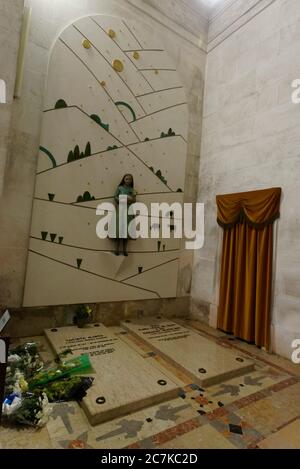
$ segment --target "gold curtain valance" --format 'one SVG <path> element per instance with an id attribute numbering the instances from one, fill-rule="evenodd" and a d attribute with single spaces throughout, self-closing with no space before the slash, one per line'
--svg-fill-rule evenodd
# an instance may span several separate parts
<path id="1" fill-rule="evenodd" d="M 231 228 L 242 221 L 245 220 L 247 224 L 257 229 L 266 227 L 268 225 L 272 224 L 276 219 L 280 217 L 280 210 L 281 188 L 270 188 L 272 189 L 261 190 L 242 193 L 217 196 L 218 217 L 217 220 L 219 225 L 224 228 Z"/>

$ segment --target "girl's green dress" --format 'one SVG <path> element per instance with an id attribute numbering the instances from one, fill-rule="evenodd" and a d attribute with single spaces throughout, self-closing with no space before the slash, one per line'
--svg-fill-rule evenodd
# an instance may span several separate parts
<path id="1" fill-rule="evenodd" d="M 128 214 L 128 209 L 131 204 L 135 202 L 136 193 L 134 189 L 132 187 L 123 185 L 125 186 L 119 186 L 115 194 L 115 200 L 117 204 L 116 217 L 116 238 L 119 239 L 132 239 L 128 231 L 129 224 L 134 218 L 134 216 Z M 121 226 L 119 224 L 123 222 L 122 218 L 120 221 L 119 212 L 119 197 L 122 195 L 130 196 L 134 198 L 134 202 L 126 202 L 128 203 L 127 208 L 127 230 Z M 122 234 L 126 233 L 126 236 L 121 236 L 119 231 L 121 227 L 122 231 L 121 235 Z"/>

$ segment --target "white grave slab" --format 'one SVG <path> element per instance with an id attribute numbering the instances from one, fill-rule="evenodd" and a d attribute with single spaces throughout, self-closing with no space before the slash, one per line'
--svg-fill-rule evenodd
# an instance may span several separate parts
<path id="1" fill-rule="evenodd" d="M 70 348 L 75 356 L 88 352 L 95 374 L 95 380 L 87 395 L 81 402 L 91 424 L 95 425 L 175 397 L 178 395 L 178 385 L 173 382 L 164 373 L 152 366 L 150 362 L 136 353 L 134 349 L 124 342 L 108 328 L 102 325 L 88 325 L 81 329 L 73 326 L 56 329 L 49 329 L 44 332 L 55 352 L 59 353 Z"/>
<path id="2" fill-rule="evenodd" d="M 205 386 L 209 386 L 243 374 L 253 369 L 255 363 L 240 356 L 238 352 L 223 347 L 191 330 L 184 327 L 176 323 L 165 319 L 145 318 L 122 322 L 122 326 L 140 338 L 144 340 L 160 354 L 171 361 L 182 370 L 189 373 L 193 378 L 195 383 Z"/>

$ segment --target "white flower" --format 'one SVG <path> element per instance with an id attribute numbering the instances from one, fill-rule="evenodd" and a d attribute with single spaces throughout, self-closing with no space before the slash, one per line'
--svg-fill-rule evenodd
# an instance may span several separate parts
<path id="1" fill-rule="evenodd" d="M 37 426 L 39 427 L 43 427 L 48 422 L 49 418 L 50 415 L 52 411 L 52 407 L 49 403 L 47 396 L 44 392 L 39 399 L 42 408 L 36 415 L 37 421 L 38 419 Z"/>

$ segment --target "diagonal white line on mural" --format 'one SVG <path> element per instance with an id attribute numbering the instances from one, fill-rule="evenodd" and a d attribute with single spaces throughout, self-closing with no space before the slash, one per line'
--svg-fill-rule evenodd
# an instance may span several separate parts
<path id="1" fill-rule="evenodd" d="M 178 257 L 171 260 L 167 261 L 155 266 L 148 269 L 143 270 L 142 274 L 143 273 L 145 273 L 158 268 L 165 265 L 179 260 L 179 258 Z M 137 277 L 139 277 L 141 274 L 136 274 L 122 280 L 122 282 L 126 282 L 131 279 Z"/>
<path id="2" fill-rule="evenodd" d="M 133 100 L 136 104 L 136 106 L 140 107 L 144 112 L 146 114 L 145 110 L 143 108 L 138 102 L 135 97 L 135 95 L 132 90 L 126 82 L 122 77 L 121 74 L 117 74 L 112 65 L 102 52 L 96 47 L 95 43 L 82 32 L 77 26 L 73 25 L 74 29 L 78 31 L 82 36 L 83 38 L 87 39 L 100 56 L 104 59 L 111 68 L 111 71 L 121 80 L 128 90 L 131 95 Z M 123 61 L 124 59 L 128 60 L 127 56 L 118 45 L 114 42 L 112 43 L 117 46 L 122 53 L 124 57 Z M 153 89 L 146 79 L 145 78 L 141 73 L 139 73 L 140 77 L 142 77 L 144 81 L 148 84 L 151 89 Z M 93 22 L 98 28 L 99 26 L 96 22 Z M 135 67 L 138 73 L 139 72 L 137 68 Z M 101 30 L 102 32 L 102 27 Z"/>
<path id="3" fill-rule="evenodd" d="M 98 78 L 97 77 L 87 65 L 76 53 L 76 52 L 71 49 L 66 42 L 64 42 L 60 37 L 59 40 L 63 43 L 65 47 L 67 47 L 72 54 L 82 63 L 89 72 L 96 80 L 99 84 L 101 87 L 101 84 Z M 120 114 L 122 118 L 133 132 L 138 140 L 140 141 L 140 139 L 134 130 L 133 128 L 132 130 L 128 123 L 121 111 L 120 111 L 117 106 L 118 111 Z M 113 105 L 115 105 L 114 102 L 114 101 L 110 95 L 105 88 L 104 86 L 103 88 L 104 90 L 107 95 L 110 99 Z"/>
<path id="4" fill-rule="evenodd" d="M 165 249 L 165 251 L 149 250 L 145 250 L 141 251 L 137 250 L 132 250 L 128 249 L 128 253 L 135 254 L 155 254 L 160 255 L 164 253 L 178 252 L 178 253 L 182 251 L 179 249 Z M 103 249 L 94 249 L 76 245 L 68 244 L 63 242 L 58 246 L 64 246 L 77 249 L 94 252 L 106 252 L 115 253 L 115 250 Z M 42 239 L 34 236 L 30 236 L 30 238 L 38 241 L 42 241 L 46 243 L 51 243 L 52 245 L 52 240 L 40 240 Z"/>
<path id="5" fill-rule="evenodd" d="M 139 98 L 155 94 L 159 93 L 163 93 L 165 91 L 169 91 L 173 90 L 184 89 L 184 87 L 182 86 L 175 86 L 173 87 L 166 88 L 159 90 L 155 90 L 151 92 L 138 95 L 135 97 Z"/>
<path id="6" fill-rule="evenodd" d="M 166 107 L 148 114 L 146 116 L 138 118 L 134 121 L 130 123 L 132 124 L 134 122 L 140 121 L 145 119 L 153 115 L 164 111 L 167 110 L 177 107 L 185 105 L 187 105 L 187 102 L 183 102 L 181 103 L 175 104 L 171 106 Z"/>
<path id="7" fill-rule="evenodd" d="M 29 252 L 47 259 L 57 263 L 61 264 L 70 268 L 74 269 L 79 272 L 83 272 L 88 274 L 91 275 L 108 280 L 117 284 L 127 285 L 124 282 L 120 281 L 101 275 L 95 273 L 81 268 L 80 269 L 77 267 L 67 263 L 58 260 L 37 252 L 30 249 L 29 248 Z M 128 285 L 128 286 L 141 290 L 146 291 L 155 295 L 160 299 L 160 295 L 156 292 L 145 288 Z"/>
<path id="8" fill-rule="evenodd" d="M 133 32 L 129 27 L 125 21 L 123 19 L 122 22 L 125 26 L 131 35 L 132 35 L 139 45 L 142 50 L 143 47 L 140 42 L 139 40 Z"/>
<path id="9" fill-rule="evenodd" d="M 146 167 L 148 171 L 149 171 L 153 174 L 152 170 L 150 169 L 144 161 L 129 148 L 129 146 L 134 145 L 137 143 L 149 143 L 147 142 L 136 142 L 130 145 L 124 145 L 121 140 L 120 140 L 116 137 L 109 131 L 106 132 L 109 134 L 117 141 L 122 145 L 116 149 L 114 150 L 118 150 L 122 148 L 123 148 L 127 149 L 130 153 Z M 42 174 L 46 172 L 55 170 L 61 167 L 70 164 L 77 163 L 81 160 L 75 160 L 70 162 L 64 163 L 60 165 L 56 165 L 55 167 L 49 168 L 45 170 L 38 173 L 36 174 L 38 175 Z M 92 118 L 84 111 L 77 106 L 66 106 L 68 107 L 62 109 L 64 109 L 73 108 L 79 111 L 89 118 L 90 119 Z M 101 151 L 89 156 L 88 159 L 96 155 L 109 153 L 110 149 L 105 151 Z M 43 112 L 53 112 L 57 111 L 60 112 L 63 110 L 59 109 L 51 109 Z M 168 188 L 170 192 L 173 192 L 171 188 L 165 183 L 163 184 Z M 152 139 L 155 140 L 157 139 Z"/>
<path id="10" fill-rule="evenodd" d="M 105 33 L 106 33 L 104 29 L 102 28 L 100 24 L 98 24 L 96 20 L 94 18 L 90 17 L 91 20 Z M 141 74 L 141 75 L 153 91 L 154 91 L 154 89 L 146 77 Z M 134 62 L 131 58 L 130 56 L 126 55 L 126 56 L 132 63 L 136 69 L 138 72 L 139 70 Z M 120 49 L 123 54 L 127 52 L 129 51 L 123 51 L 123 49 L 115 42 L 113 43 Z M 141 52 L 145 51 L 145 49 L 139 49 L 139 52 Z M 141 104 L 140 104 L 144 111 L 146 114 L 146 112 Z"/>
<path id="11" fill-rule="evenodd" d="M 124 145 L 121 140 L 118 139 L 110 130 L 105 131 L 110 135 L 122 145 L 117 148 L 125 148 L 130 151 L 129 147 L 139 144 L 148 144 L 148 142 L 152 142 L 156 141 L 161 140 L 161 137 L 153 138 L 146 140 L 148 141 L 141 142 L 140 140 L 127 145 Z M 63 109 L 73 108 L 76 109 L 87 116 L 91 120 L 91 116 L 82 109 L 76 105 L 71 105 L 61 109 L 54 108 L 43 110 L 44 113 L 53 112 L 58 112 L 63 111 Z M 75 163 L 77 160 L 69 162 L 66 162 L 51 168 L 38 172 L 37 175 L 53 170 L 65 165 Z M 107 153 L 108 150 L 103 150 L 103 151 L 92 153 L 89 157 L 95 156 L 101 154 Z M 168 138 L 172 138 L 179 137 L 186 142 L 187 142 L 185 138 L 179 134 L 176 134 L 168 137 Z"/>

